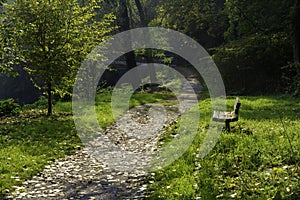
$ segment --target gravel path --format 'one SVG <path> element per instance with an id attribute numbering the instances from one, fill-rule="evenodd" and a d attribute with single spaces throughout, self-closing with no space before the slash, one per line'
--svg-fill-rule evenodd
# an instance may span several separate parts
<path id="1" fill-rule="evenodd" d="M 100 157 L 92 152 L 90 148 L 84 148 L 78 151 L 74 154 L 58 160 L 52 164 L 45 167 L 44 171 L 37 175 L 30 180 L 24 182 L 20 187 L 16 187 L 12 195 L 7 197 L 7 199 L 106 199 L 141 199 L 147 195 L 145 177 L 148 173 L 144 170 L 144 166 L 148 165 L 146 151 L 154 151 L 160 136 L 164 133 L 163 128 L 177 121 L 178 117 L 178 112 L 175 106 L 168 106 L 167 111 L 167 121 L 162 125 L 155 120 L 163 120 L 158 117 L 151 123 L 151 127 L 152 133 L 148 133 L 148 136 L 142 135 L 145 131 L 145 128 L 149 128 L 149 118 L 148 111 L 151 106 L 155 106 L 155 104 L 136 107 L 127 112 L 121 119 L 106 130 L 104 136 L 115 142 L 122 149 L 131 152 L 140 152 L 141 157 L 137 156 L 138 160 L 134 161 L 131 156 L 126 154 L 122 151 L 112 151 L 111 154 L 104 154 Z M 100 137 L 93 141 L 94 145 L 101 145 L 101 141 L 106 140 Z M 126 167 L 132 167 L 131 171 L 122 169 L 125 165 L 119 162 L 130 162 Z M 119 158 L 123 158 L 121 161 L 115 160 Z M 117 163 L 117 166 L 111 164 Z M 118 169 L 118 165 L 121 169 Z"/>
<path id="2" fill-rule="evenodd" d="M 164 128 L 176 122 L 180 116 L 177 105 L 166 106 L 163 114 L 151 118 L 151 107 L 153 112 L 161 110 L 155 103 L 136 107 L 128 111 L 124 116 L 111 126 L 101 135 L 92 142 L 90 146 L 79 150 L 74 154 L 58 160 L 52 164 L 45 167 L 44 171 L 35 176 L 31 179 L 26 181 L 19 187 L 15 187 L 15 191 L 11 195 L 6 197 L 6 199 L 101 199 L 105 200 L 126 199 L 142 199 L 148 195 L 147 186 L 149 183 L 145 178 L 150 172 L 145 171 L 145 166 L 149 165 L 151 157 L 151 152 L 155 151 L 160 137 L 164 132 Z M 102 142 L 107 140 L 111 141 L 113 145 L 105 147 L 106 143 Z M 103 150 L 95 153 L 95 149 L 99 149 Z M 188 89 L 185 96 L 189 95 Z"/>

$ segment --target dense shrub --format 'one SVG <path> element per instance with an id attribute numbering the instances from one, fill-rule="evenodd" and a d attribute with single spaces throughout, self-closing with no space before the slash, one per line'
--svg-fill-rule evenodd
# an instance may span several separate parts
<path id="1" fill-rule="evenodd" d="M 9 98 L 11 99 L 1 100 L 0 101 L 0 117 L 10 115 L 15 115 L 20 113 L 20 105 L 13 100 L 15 99 Z"/>
<path id="2" fill-rule="evenodd" d="M 291 44 L 288 35 L 278 33 L 271 35 L 253 35 L 240 40 L 234 41 L 216 49 L 213 58 L 219 69 L 222 75 L 227 91 L 232 94 L 236 93 L 243 94 L 256 94 L 273 93 L 278 91 L 283 87 L 281 79 L 282 75 L 282 67 L 286 65 L 291 58 L 292 54 Z"/>

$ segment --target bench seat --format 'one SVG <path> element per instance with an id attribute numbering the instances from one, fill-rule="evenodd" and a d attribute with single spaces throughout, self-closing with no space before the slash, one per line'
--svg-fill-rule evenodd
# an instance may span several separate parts
<path id="1" fill-rule="evenodd" d="M 238 121 L 238 117 L 240 105 L 241 105 L 240 100 L 239 98 L 236 98 L 236 101 L 234 106 L 234 110 L 231 112 L 215 111 L 213 112 L 213 116 L 212 120 L 218 122 L 225 122 L 225 128 L 229 133 L 230 131 L 230 122 L 233 122 Z"/>

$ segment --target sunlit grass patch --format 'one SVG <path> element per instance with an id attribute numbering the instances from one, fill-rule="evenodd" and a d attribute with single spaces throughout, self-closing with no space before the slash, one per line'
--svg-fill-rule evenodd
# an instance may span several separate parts
<path id="1" fill-rule="evenodd" d="M 72 154 L 83 145 L 77 133 L 73 119 L 72 112 L 72 102 L 56 102 L 53 108 L 54 112 L 53 116 L 49 117 L 46 116 L 46 103 L 45 98 L 41 98 L 39 102 L 31 105 L 24 106 L 20 115 L 11 117 L 0 118 L 0 147 L 0 199 L 3 194 L 12 192 L 12 187 L 20 184 L 25 180 L 42 171 L 44 166 L 52 162 L 56 159 Z M 111 90 L 104 90 L 96 95 L 95 105 L 99 123 L 104 129 L 114 122 L 111 111 Z M 132 95 L 130 107 L 146 103 L 158 101 L 172 97 L 172 93 L 157 93 L 149 94 L 145 93 Z"/>
<path id="2" fill-rule="evenodd" d="M 299 131 L 300 123 L 299 119 L 300 115 L 299 99 L 288 97 L 260 96 L 258 97 L 240 97 L 241 101 L 240 116 L 238 122 L 231 123 L 232 131 L 229 133 L 225 131 L 221 134 L 216 145 L 210 153 L 204 158 L 199 158 L 199 150 L 202 144 L 211 116 L 210 103 L 209 99 L 202 100 L 199 104 L 201 117 L 200 121 L 198 134 L 189 150 L 173 164 L 161 170 L 155 172 L 155 176 L 150 179 L 155 181 L 148 188 L 153 192 L 149 199 L 194 199 L 196 198 L 207 199 L 300 199 L 299 183 L 300 175 L 299 165 L 300 163 L 300 136 Z M 227 106 L 229 110 L 234 106 L 235 97 L 228 97 Z M 172 134 L 179 125 L 174 125 L 168 130 L 168 134 Z M 166 135 L 162 140 L 168 141 L 169 137 Z M 180 186 L 185 182 L 185 187 L 191 189 L 185 189 Z M 173 194 L 182 194 L 176 198 Z M 180 174 L 176 171 L 180 169 Z"/>
<path id="3" fill-rule="evenodd" d="M 2 194 L 11 191 L 12 186 L 20 183 L 43 169 L 44 166 L 55 159 L 70 154 L 74 153 L 81 143 L 76 133 L 71 116 L 57 116 L 50 119 L 50 118 L 43 116 L 38 116 L 36 117 L 32 116 L 31 118 L 25 117 L 18 117 L 2 120 L 0 124 L 0 144 L 1 142 L 0 156 L 1 160 L 0 165 L 1 176 L 0 181 L 0 193 Z"/>

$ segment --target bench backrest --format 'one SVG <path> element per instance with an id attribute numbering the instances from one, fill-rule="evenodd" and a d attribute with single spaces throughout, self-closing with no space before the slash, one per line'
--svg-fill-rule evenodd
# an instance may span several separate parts
<path id="1" fill-rule="evenodd" d="M 239 110 L 241 103 L 239 98 L 236 98 L 236 101 L 234 107 L 234 112 L 237 116 L 239 112 Z"/>

